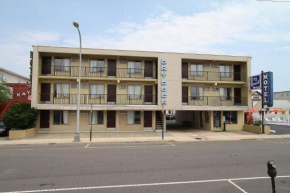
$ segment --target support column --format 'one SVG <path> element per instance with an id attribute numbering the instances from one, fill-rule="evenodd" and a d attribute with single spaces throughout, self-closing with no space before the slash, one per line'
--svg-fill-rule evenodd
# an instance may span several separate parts
<path id="1" fill-rule="evenodd" d="M 163 126 L 165 132 L 166 130 L 166 114 L 164 110 L 163 119 Z"/>

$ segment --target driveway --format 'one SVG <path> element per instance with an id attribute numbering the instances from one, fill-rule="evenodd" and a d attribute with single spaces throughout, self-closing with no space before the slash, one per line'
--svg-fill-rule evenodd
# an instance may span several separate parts
<path id="1" fill-rule="evenodd" d="M 270 126 L 270 129 L 275 131 L 276 132 L 271 134 L 277 135 L 281 135 L 290 134 L 290 126 L 277 125 L 272 124 L 267 126 Z"/>

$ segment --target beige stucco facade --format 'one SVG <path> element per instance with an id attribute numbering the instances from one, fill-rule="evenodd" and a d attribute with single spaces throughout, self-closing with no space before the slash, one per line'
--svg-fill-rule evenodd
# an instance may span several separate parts
<path id="1" fill-rule="evenodd" d="M 229 125 L 228 128 L 232 130 L 242 130 L 243 116 L 243 112 L 252 108 L 251 93 L 248 88 L 248 79 L 251 73 L 251 57 L 235 56 L 177 53 L 117 50 L 93 49 L 84 48 L 82 52 L 85 59 L 82 63 L 82 74 L 81 83 L 86 83 L 87 86 L 81 87 L 81 103 L 80 110 L 89 112 L 86 114 L 81 114 L 80 123 L 81 131 L 89 131 L 90 126 L 89 121 L 90 110 L 104 112 L 104 124 L 100 125 L 93 125 L 93 130 L 98 131 L 109 131 L 106 125 L 107 115 L 107 111 L 116 111 L 116 131 L 144 131 L 144 112 L 148 111 L 152 112 L 152 130 L 155 130 L 156 115 L 163 110 L 174 110 L 183 114 L 183 111 L 188 116 L 188 112 L 196 114 L 195 119 L 199 120 L 200 112 L 209 112 L 209 121 L 203 123 L 203 129 L 214 130 L 214 124 L 213 115 L 214 111 L 237 111 L 239 122 L 235 125 Z M 78 82 L 78 69 L 79 61 L 71 58 L 78 58 L 79 48 L 40 46 L 33 46 L 32 102 L 31 105 L 41 111 L 46 110 L 50 110 L 49 127 L 49 131 L 53 132 L 62 131 L 73 131 L 75 123 L 75 114 L 68 114 L 69 123 L 66 125 L 53 125 L 53 110 L 65 110 L 72 111 L 77 109 L 76 102 L 77 88 L 70 85 Z M 206 64 L 203 68 L 203 76 L 193 77 L 195 73 L 189 73 L 189 77 L 185 79 L 182 76 L 182 64 L 188 64 L 188 71 L 191 71 L 190 64 Z M 55 90 L 56 84 L 69 84 L 69 97 L 58 100 Z M 141 123 L 136 125 L 127 124 L 127 116 L 126 111 L 141 111 Z M 91 100 L 91 96 L 90 85 L 104 85 L 104 91 L 103 96 L 97 100 Z M 55 63 L 55 58 L 64 58 L 70 60 L 69 69 L 64 71 L 56 70 Z M 132 73 L 128 74 L 128 61 L 141 61 L 142 74 Z M 219 67 L 213 67 L 214 63 L 230 65 L 232 73 L 227 77 L 220 78 Z M 99 60 L 104 60 L 103 70 L 97 74 L 90 71 L 90 60 Z M 129 96 L 128 86 L 141 86 L 140 98 L 132 100 Z M 198 101 L 191 97 L 191 87 L 203 87 L 203 99 Z M 162 107 L 161 101 L 162 97 L 161 95 L 162 79 L 167 79 L 167 103 Z M 45 102 L 41 101 L 43 95 L 41 89 L 43 83 L 50 83 L 50 98 Z M 220 102 L 220 92 L 215 88 L 230 88 L 231 96 L 229 99 Z M 108 85 L 116 85 L 116 103 L 109 103 Z M 50 74 L 43 74 L 43 57 L 47 57 L 51 58 Z M 108 64 L 110 60 L 116 61 L 116 76 L 108 76 Z M 146 69 L 146 62 L 152 62 L 152 75 L 149 77 L 145 77 L 143 70 Z M 167 59 L 167 74 L 164 78 L 161 74 L 161 59 Z M 146 102 L 145 86 L 152 86 L 152 101 Z M 188 98 L 192 103 L 183 103 L 182 87 L 188 87 Z M 239 71 L 243 78 L 237 81 L 234 80 L 234 66 L 241 66 Z M 235 88 L 239 89 L 242 102 L 237 105 L 234 99 L 236 97 Z M 194 127 L 199 127 L 200 124 L 192 120 Z M 39 116 L 38 121 L 39 128 L 41 119 Z M 178 122 L 182 121 L 177 119 Z"/>

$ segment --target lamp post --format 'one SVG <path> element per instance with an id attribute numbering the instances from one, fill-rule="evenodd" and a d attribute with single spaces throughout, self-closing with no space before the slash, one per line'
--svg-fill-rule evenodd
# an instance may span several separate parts
<path id="1" fill-rule="evenodd" d="M 80 112 L 80 95 L 81 79 L 81 68 L 82 56 L 81 58 L 82 52 L 81 35 L 79 28 L 79 26 L 78 22 L 73 22 L 74 27 L 76 27 L 78 31 L 79 35 L 80 45 L 80 49 L 79 66 L 79 72 L 78 83 L 78 87 L 77 104 L 77 117 L 76 128 L 76 132 L 74 138 L 74 142 L 80 142 L 79 126 Z"/>

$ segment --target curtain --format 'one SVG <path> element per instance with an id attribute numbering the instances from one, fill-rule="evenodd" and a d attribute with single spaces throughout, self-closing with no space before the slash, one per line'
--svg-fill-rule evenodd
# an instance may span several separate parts
<path id="1" fill-rule="evenodd" d="M 63 59 L 63 71 L 70 71 L 70 59 Z"/>
<path id="2" fill-rule="evenodd" d="M 62 93 L 64 97 L 69 97 L 69 84 L 61 84 L 62 88 Z"/>
<path id="3" fill-rule="evenodd" d="M 226 71 L 225 76 L 227 77 L 231 77 L 231 67 L 232 66 L 228 65 L 226 66 L 225 67 L 225 73 Z"/>
<path id="4" fill-rule="evenodd" d="M 129 60 L 128 65 L 128 73 L 135 73 L 135 70 L 134 72 L 135 69 L 134 70 L 135 65 L 135 63 L 131 61 L 131 63 Z"/>
<path id="5" fill-rule="evenodd" d="M 197 72 L 198 70 L 197 75 L 199 76 L 203 76 L 203 65 L 199 64 L 198 66 L 197 64 Z"/>
<path id="6" fill-rule="evenodd" d="M 92 98 L 96 98 L 97 96 L 97 85 L 90 85 L 90 97 Z"/>
<path id="7" fill-rule="evenodd" d="M 219 89 L 220 93 L 220 100 L 224 100 L 225 98 L 225 89 L 223 88 L 221 88 Z"/>
<path id="8" fill-rule="evenodd" d="M 97 66 L 98 68 L 97 67 L 97 72 L 104 72 L 104 60 L 98 60 Z"/>
<path id="9" fill-rule="evenodd" d="M 91 119 L 90 123 L 93 124 L 97 124 L 97 115 L 96 117 L 97 113 L 96 111 L 92 111 L 92 114 L 90 114 L 90 121 Z"/>
<path id="10" fill-rule="evenodd" d="M 98 98 L 103 98 L 104 94 L 104 85 L 95 85 L 96 87 L 96 93 Z"/>
<path id="11" fill-rule="evenodd" d="M 141 99 L 141 86 L 135 86 L 135 99 Z"/>
<path id="12" fill-rule="evenodd" d="M 129 99 L 133 99 L 134 97 L 134 86 L 129 85 L 128 87 L 128 91 Z"/>
<path id="13" fill-rule="evenodd" d="M 61 84 L 56 84 L 56 97 L 61 97 L 62 95 L 62 88 Z"/>
<path id="14" fill-rule="evenodd" d="M 127 114 L 127 124 L 134 124 L 134 111 L 128 111 Z"/>
<path id="15" fill-rule="evenodd" d="M 192 76 L 196 76 L 197 74 L 196 70 L 197 72 L 197 66 L 194 64 L 192 64 L 191 67 L 191 74 Z"/>
<path id="16" fill-rule="evenodd" d="M 97 72 L 97 60 L 90 60 L 90 72 Z"/>
<path id="17" fill-rule="evenodd" d="M 141 73 L 141 62 L 137 61 L 139 62 L 135 62 L 135 67 L 134 65 L 135 69 L 135 73 Z"/>
<path id="18" fill-rule="evenodd" d="M 63 124 L 68 124 L 68 111 L 63 111 Z"/>
<path id="19" fill-rule="evenodd" d="M 191 99 L 197 99 L 197 87 L 191 87 Z"/>
<path id="20" fill-rule="evenodd" d="M 198 93 L 200 101 L 201 100 L 203 100 L 203 87 L 199 87 L 198 90 L 199 88 L 199 93 Z"/>
<path id="21" fill-rule="evenodd" d="M 225 66 L 224 65 L 220 65 L 219 68 L 221 78 L 222 77 L 226 76 L 225 75 L 224 71 L 225 73 Z"/>

